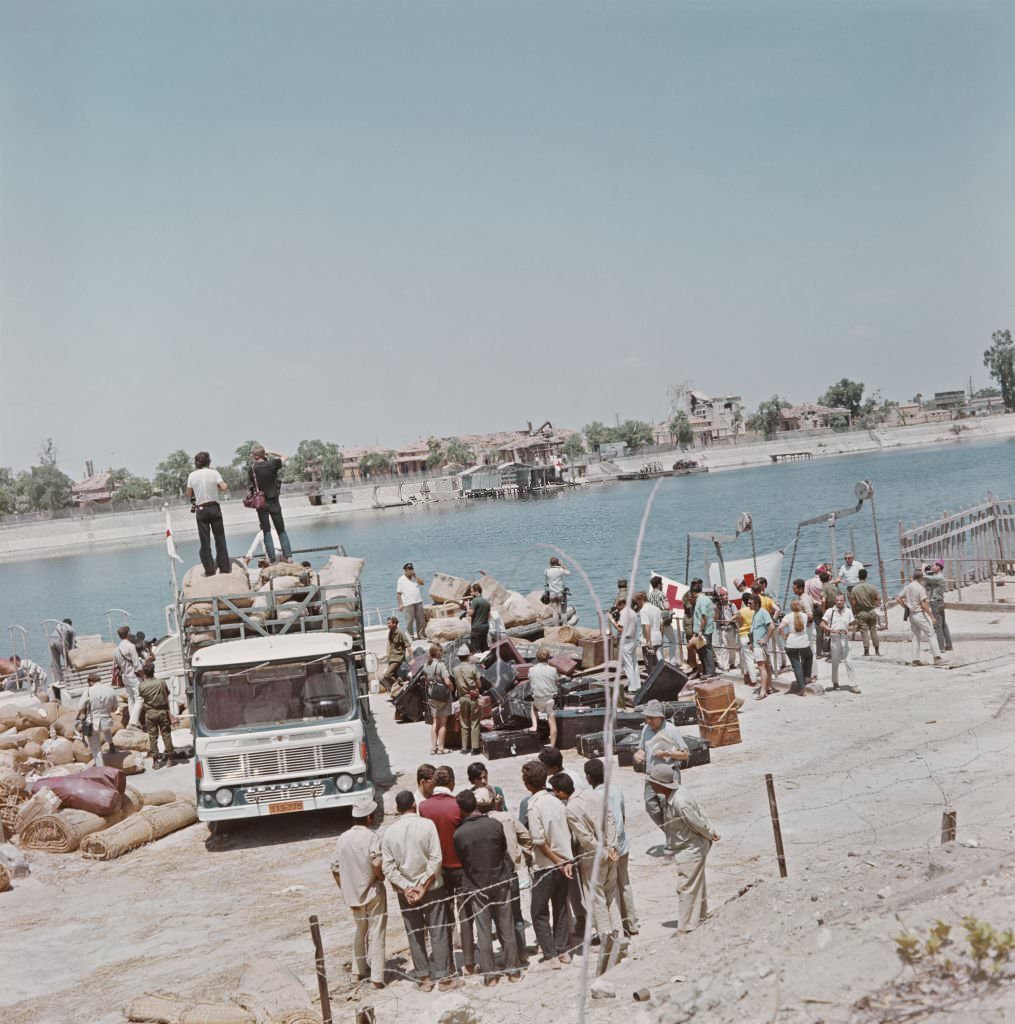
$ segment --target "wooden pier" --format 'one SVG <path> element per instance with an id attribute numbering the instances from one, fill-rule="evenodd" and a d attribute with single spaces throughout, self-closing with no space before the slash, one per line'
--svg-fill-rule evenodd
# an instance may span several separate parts
<path id="1" fill-rule="evenodd" d="M 801 452 L 794 452 L 775 454 L 771 454 L 770 458 L 773 463 L 789 463 L 807 461 L 811 460 L 813 456 L 811 452 L 807 451 Z"/>

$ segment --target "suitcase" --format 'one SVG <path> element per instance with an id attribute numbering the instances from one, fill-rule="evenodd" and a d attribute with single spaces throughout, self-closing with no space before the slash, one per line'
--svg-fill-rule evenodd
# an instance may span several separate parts
<path id="1" fill-rule="evenodd" d="M 606 662 L 606 641 L 603 636 L 596 637 L 584 637 L 580 639 L 579 644 L 581 651 L 581 668 L 586 669 L 602 665 Z"/>
<path id="2" fill-rule="evenodd" d="M 684 738 L 689 750 L 691 756 L 689 761 L 682 767 L 682 771 L 697 766 L 705 765 L 710 763 L 710 744 L 708 740 L 690 735 L 685 735 Z"/>
<path id="3" fill-rule="evenodd" d="M 555 668 L 561 676 L 570 677 L 578 668 L 580 663 L 574 659 L 561 654 L 550 658 L 549 664 Z"/>
<path id="4" fill-rule="evenodd" d="M 670 701 L 676 701 L 681 690 L 688 681 L 687 675 L 680 670 L 666 662 L 659 662 L 652 670 L 636 696 L 634 702 L 636 706 L 645 705 L 649 700 Z"/>
<path id="5" fill-rule="evenodd" d="M 556 712 L 558 740 L 557 747 L 562 750 L 575 748 L 578 736 L 603 730 L 606 712 L 604 708 L 565 708 Z"/>
<path id="6" fill-rule="evenodd" d="M 493 714 L 493 719 L 497 730 L 516 730 L 528 727 L 531 723 L 531 716 L 530 705 L 511 696 L 500 704 Z"/>
<path id="7" fill-rule="evenodd" d="M 604 756 L 607 732 L 598 733 L 591 733 L 579 736 L 577 740 L 577 750 L 580 755 L 587 758 L 600 758 Z M 614 753 L 617 752 L 619 742 L 625 737 L 632 734 L 633 730 L 621 729 L 614 732 Z"/>
<path id="8" fill-rule="evenodd" d="M 527 663 L 521 663 L 519 664 L 515 664 L 516 678 L 519 681 L 527 681 L 531 665 Z"/>
<path id="9" fill-rule="evenodd" d="M 698 723 L 698 704 L 693 700 L 686 700 L 682 701 L 661 701 L 666 719 L 679 726 L 684 725 L 692 725 Z"/>
<path id="10" fill-rule="evenodd" d="M 394 714 L 396 722 L 420 722 L 424 716 L 424 700 L 421 688 L 416 683 L 410 683 L 394 701 Z"/>
<path id="11" fill-rule="evenodd" d="M 640 730 L 627 732 L 616 741 L 616 751 L 618 759 L 618 765 L 622 767 L 633 767 L 634 752 L 638 749 L 640 740 Z"/>
<path id="12" fill-rule="evenodd" d="M 492 647 L 487 653 L 482 663 L 484 667 L 488 668 L 499 661 L 521 663 L 525 661 L 510 638 L 505 637 Z"/>
<path id="13" fill-rule="evenodd" d="M 507 661 L 501 661 L 483 669 L 482 676 L 492 690 L 496 691 L 503 698 L 515 684 L 516 672 L 514 663 Z"/>
<path id="14" fill-rule="evenodd" d="M 560 704 L 563 708 L 586 707 L 605 707 L 607 702 L 606 692 L 603 687 L 596 687 L 592 689 L 575 689 L 562 692 L 560 696 Z"/>
<path id="15" fill-rule="evenodd" d="M 735 703 L 735 694 L 733 684 L 722 679 L 696 684 L 695 695 L 698 711 L 699 732 L 701 737 L 716 747 L 737 744 L 741 742 L 738 712 Z"/>
<path id="16" fill-rule="evenodd" d="M 537 733 L 524 731 L 499 731 L 491 732 L 481 735 L 481 744 L 484 757 L 489 760 L 499 759 L 524 755 L 537 755 L 542 748 L 542 741 Z"/>

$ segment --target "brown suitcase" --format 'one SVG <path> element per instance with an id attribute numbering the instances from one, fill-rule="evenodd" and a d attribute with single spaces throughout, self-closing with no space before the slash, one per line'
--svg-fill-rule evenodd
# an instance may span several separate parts
<path id="1" fill-rule="evenodd" d="M 711 748 L 741 743 L 741 739 L 734 686 L 731 682 L 720 680 L 698 683 L 695 689 L 695 699 L 698 709 L 699 731 L 701 738 L 709 741 Z"/>
<path id="2" fill-rule="evenodd" d="M 581 651 L 581 665 L 583 669 L 599 666 L 604 664 L 606 660 L 606 642 L 603 636 L 581 638 L 579 644 Z"/>
<path id="3" fill-rule="evenodd" d="M 557 655 L 549 659 L 549 664 L 555 668 L 561 676 L 570 677 L 578 668 L 580 663 L 574 659 L 563 655 Z"/>

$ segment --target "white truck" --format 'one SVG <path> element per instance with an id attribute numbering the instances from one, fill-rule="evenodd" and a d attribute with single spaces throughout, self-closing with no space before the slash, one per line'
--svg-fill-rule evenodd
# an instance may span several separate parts
<path id="1" fill-rule="evenodd" d="M 198 817 L 214 830 L 217 824 L 243 818 L 346 806 L 373 790 L 372 754 L 387 763 L 371 720 L 364 660 L 362 607 L 359 582 L 362 560 L 348 559 L 341 549 L 331 548 L 332 556 L 320 571 L 301 570 L 301 586 L 294 590 L 291 581 L 270 580 L 256 591 L 196 597 L 178 596 L 177 611 L 195 743 L 195 776 Z M 354 579 L 347 566 L 357 563 Z"/>

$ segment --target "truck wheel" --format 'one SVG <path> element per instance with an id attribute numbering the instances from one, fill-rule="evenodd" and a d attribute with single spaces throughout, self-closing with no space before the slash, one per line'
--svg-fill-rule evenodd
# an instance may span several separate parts
<path id="1" fill-rule="evenodd" d="M 208 823 L 209 837 L 213 839 L 219 839 L 225 836 L 227 831 L 227 823 L 223 821 L 209 821 Z"/>

